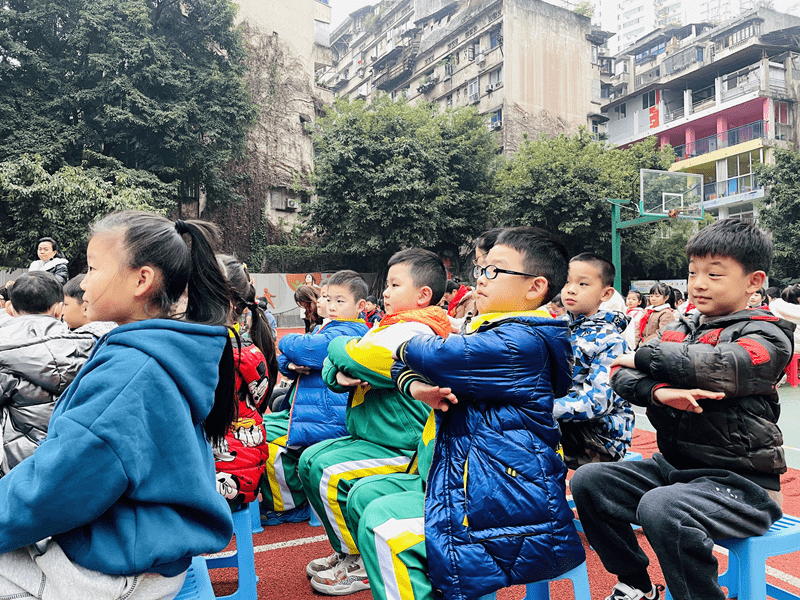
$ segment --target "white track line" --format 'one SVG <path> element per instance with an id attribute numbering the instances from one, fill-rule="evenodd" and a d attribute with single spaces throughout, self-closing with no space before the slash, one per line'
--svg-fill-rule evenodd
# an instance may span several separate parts
<path id="1" fill-rule="evenodd" d="M 263 552 L 280 549 L 297 546 L 315 543 L 328 540 L 328 535 L 320 535 L 311 537 L 303 538 L 270 544 L 262 545 L 254 547 L 254 552 L 258 553 Z"/>

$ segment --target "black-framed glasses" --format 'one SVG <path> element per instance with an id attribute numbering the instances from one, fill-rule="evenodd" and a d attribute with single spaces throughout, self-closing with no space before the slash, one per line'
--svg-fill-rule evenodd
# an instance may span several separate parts
<path id="1" fill-rule="evenodd" d="M 487 279 L 491 280 L 495 279 L 499 273 L 501 273 L 531 277 L 539 277 L 537 275 L 521 272 L 499 268 L 494 265 L 488 265 L 484 268 L 473 261 L 473 275 L 476 280 L 484 274 Z"/>

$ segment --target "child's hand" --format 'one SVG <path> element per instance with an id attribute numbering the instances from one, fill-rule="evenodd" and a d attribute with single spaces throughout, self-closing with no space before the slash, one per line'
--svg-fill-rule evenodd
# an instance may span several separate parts
<path id="1" fill-rule="evenodd" d="M 286 369 L 297 372 L 299 374 L 307 374 L 311 371 L 310 367 L 299 365 L 289 362 Z"/>
<path id="2" fill-rule="evenodd" d="M 337 371 L 336 376 L 336 380 L 339 385 L 343 387 L 355 387 L 364 384 L 361 380 L 354 378 L 347 374 L 341 371 Z"/>
<path id="3" fill-rule="evenodd" d="M 456 404 L 458 401 L 456 397 L 452 392 L 451 388 L 441 388 L 437 386 L 432 386 L 421 381 L 415 380 L 409 386 L 409 393 L 413 398 L 426 404 L 432 408 L 446 412 L 452 404 Z"/>
<path id="4" fill-rule="evenodd" d="M 634 362 L 634 353 L 631 352 L 618 357 L 612 362 L 611 367 L 617 367 L 636 368 Z"/>
<path id="5" fill-rule="evenodd" d="M 715 399 L 719 400 L 725 397 L 724 392 L 715 392 L 699 389 L 692 389 L 690 390 L 667 387 L 663 387 L 656 390 L 653 394 L 654 399 L 662 404 L 681 410 L 699 413 L 703 412 L 703 410 L 696 401 L 700 399 Z"/>

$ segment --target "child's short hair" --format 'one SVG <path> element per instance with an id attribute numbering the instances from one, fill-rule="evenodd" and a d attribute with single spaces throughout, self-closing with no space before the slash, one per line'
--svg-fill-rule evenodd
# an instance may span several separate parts
<path id="1" fill-rule="evenodd" d="M 551 303 L 559 307 L 559 308 L 563 308 L 563 304 L 561 294 L 559 293 L 554 296 L 550 301 L 550 303 Z"/>
<path id="2" fill-rule="evenodd" d="M 53 305 L 64 301 L 64 296 L 62 284 L 52 273 L 44 271 L 32 271 L 24 274 L 17 278 L 14 285 L 10 288 L 10 301 L 18 313 L 33 314 L 45 314 Z"/>
<path id="3" fill-rule="evenodd" d="M 628 295 L 633 294 L 637 295 L 639 300 L 640 305 L 643 301 L 643 294 L 638 290 L 634 289 L 630 289 L 628 293 Z"/>
<path id="4" fill-rule="evenodd" d="M 352 295 L 354 300 L 358 302 L 363 299 L 367 299 L 369 290 L 366 282 L 360 274 L 351 270 L 342 270 L 333 274 L 326 282 L 328 286 L 339 286 L 344 287 L 349 290 Z"/>
<path id="5" fill-rule="evenodd" d="M 366 298 L 366 301 L 373 304 L 377 305 L 377 299 L 376 297 L 372 295 L 368 295 Z"/>
<path id="6" fill-rule="evenodd" d="M 475 239 L 473 243 L 475 248 L 479 250 L 483 253 L 488 253 L 496 243 L 498 238 L 505 228 L 493 228 L 482 234 L 482 235 Z"/>
<path id="7" fill-rule="evenodd" d="M 505 229 L 498 238 L 495 245 L 502 245 L 512 248 L 521 254 L 526 272 L 547 278 L 548 284 L 548 289 L 543 299 L 542 304 L 549 302 L 555 294 L 559 292 L 566 283 L 568 267 L 568 254 L 566 249 L 556 237 L 547 231 L 534 227 L 523 226 Z"/>
<path id="8" fill-rule="evenodd" d="M 773 286 L 766 289 L 765 293 L 767 298 L 771 300 L 780 297 L 781 293 L 781 289 L 777 286 Z"/>
<path id="9" fill-rule="evenodd" d="M 788 303 L 795 304 L 800 304 L 800 284 L 795 284 L 785 288 L 781 294 L 781 299 Z"/>
<path id="10" fill-rule="evenodd" d="M 432 292 L 431 305 L 437 305 L 443 296 L 447 282 L 447 272 L 442 259 L 432 252 L 419 248 L 412 248 L 397 252 L 389 259 L 388 268 L 398 265 L 405 264 L 409 265 L 409 273 L 416 287 L 429 287 Z"/>
<path id="11" fill-rule="evenodd" d="M 446 285 L 446 293 L 451 293 L 457 291 L 459 288 L 459 284 L 452 280 L 448 279 Z"/>
<path id="12" fill-rule="evenodd" d="M 569 262 L 579 262 L 588 263 L 598 271 L 603 286 L 608 287 L 613 286 L 616 274 L 616 270 L 613 264 L 608 260 L 603 257 L 593 253 L 588 252 L 584 252 L 572 258 Z"/>
<path id="13" fill-rule="evenodd" d="M 771 265 L 773 250 L 772 241 L 759 229 L 747 223 L 734 219 L 722 219 L 708 226 L 693 235 L 689 240 L 686 247 L 686 255 L 690 260 L 695 257 L 718 256 L 731 258 L 741 265 L 745 273 L 760 271 L 768 272 Z"/>
<path id="14" fill-rule="evenodd" d="M 68 296 L 75 299 L 79 303 L 83 303 L 84 291 L 80 286 L 81 282 L 85 278 L 85 274 L 81 274 L 69 280 L 63 287 L 64 296 Z"/>

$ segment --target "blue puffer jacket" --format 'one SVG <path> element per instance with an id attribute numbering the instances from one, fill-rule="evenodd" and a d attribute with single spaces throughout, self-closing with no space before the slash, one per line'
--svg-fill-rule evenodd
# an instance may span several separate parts
<path id="1" fill-rule="evenodd" d="M 541 310 L 522 313 L 497 313 L 474 319 L 466 336 L 418 336 L 399 348 L 401 360 L 414 371 L 437 385 L 451 387 L 459 401 L 446 412 L 437 412 L 436 440 L 427 481 L 425 508 L 425 532 L 428 563 L 435 596 L 455 600 L 470 600 L 503 587 L 552 578 L 579 565 L 586 557 L 573 523 L 573 514 L 566 501 L 565 482 L 567 469 L 556 451 L 560 436 L 553 414 L 554 396 L 564 396 L 571 384 L 571 349 L 567 322 L 554 320 Z"/>
<path id="2" fill-rule="evenodd" d="M 297 380 L 290 393 L 292 405 L 287 443 L 290 446 L 299 446 L 306 447 L 321 441 L 347 435 L 345 416 L 348 394 L 331 392 L 322 379 L 321 371 L 330 341 L 337 337 L 361 337 L 369 331 L 363 320 L 331 320 L 311 334 L 291 334 L 283 337 L 279 343 L 279 348 L 282 354 L 278 357 L 279 368 L 283 374 Z M 290 362 L 296 365 L 310 367 L 311 373 L 299 375 L 293 371 L 289 371 L 287 366 Z"/>

